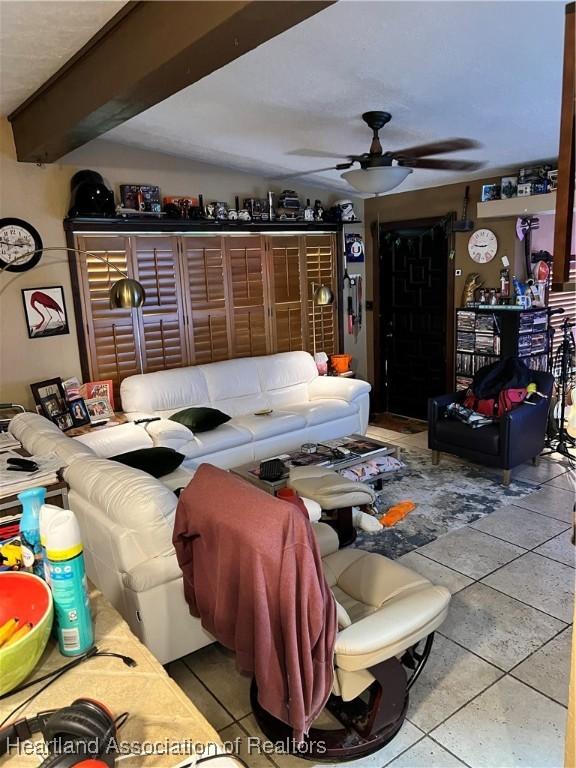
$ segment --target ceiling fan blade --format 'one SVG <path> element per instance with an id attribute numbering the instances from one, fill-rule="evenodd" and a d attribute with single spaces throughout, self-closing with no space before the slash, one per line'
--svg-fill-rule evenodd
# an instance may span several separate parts
<path id="1" fill-rule="evenodd" d="M 395 157 L 421 157 L 431 155 L 447 153 L 461 150 L 481 148 L 481 144 L 474 140 L 463 138 L 452 138 L 397 150 L 393 150 L 388 153 Z"/>
<path id="2" fill-rule="evenodd" d="M 296 149 L 285 153 L 286 155 L 303 157 L 326 158 L 336 159 L 339 158 L 347 158 L 348 155 L 335 152 L 331 152 L 319 150 L 313 150 L 307 149 L 301 148 L 303 149 Z"/>
<path id="3" fill-rule="evenodd" d="M 350 168 L 353 164 L 353 161 L 347 163 L 343 163 L 332 166 L 297 172 L 290 174 L 273 177 L 273 179 L 278 180 L 287 180 L 293 178 L 299 177 L 305 175 L 323 172 L 331 170 L 342 170 Z"/>
<path id="4" fill-rule="evenodd" d="M 400 165 L 413 168 L 423 168 L 441 170 L 468 171 L 474 171 L 483 167 L 485 163 L 476 161 L 441 159 L 428 158 L 424 157 L 422 158 L 402 158 Z"/>

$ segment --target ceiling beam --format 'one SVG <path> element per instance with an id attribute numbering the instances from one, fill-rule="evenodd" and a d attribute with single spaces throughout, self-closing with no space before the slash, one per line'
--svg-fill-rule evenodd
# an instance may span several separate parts
<path id="1" fill-rule="evenodd" d="M 335 0 L 201 0 L 188 1 L 166 0 L 160 2 L 144 0 L 129 3 L 50 79 L 8 117 L 12 125 L 18 160 L 23 162 L 50 163 L 167 98 L 331 5 Z M 286 76 L 290 77 L 290 63 L 286 62 Z"/>

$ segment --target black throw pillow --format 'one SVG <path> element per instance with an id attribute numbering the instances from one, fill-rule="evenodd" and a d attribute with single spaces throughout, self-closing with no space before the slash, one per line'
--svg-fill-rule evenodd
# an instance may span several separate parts
<path id="1" fill-rule="evenodd" d="M 165 447 L 154 447 L 136 450 L 110 457 L 109 459 L 130 467 L 144 471 L 156 478 L 160 478 L 176 470 L 182 463 L 185 456 L 171 448 Z"/>
<path id="2" fill-rule="evenodd" d="M 229 421 L 231 417 L 216 409 L 205 407 L 191 407 L 171 415 L 169 419 L 182 424 L 187 427 L 193 432 L 199 433 L 209 431 Z"/>

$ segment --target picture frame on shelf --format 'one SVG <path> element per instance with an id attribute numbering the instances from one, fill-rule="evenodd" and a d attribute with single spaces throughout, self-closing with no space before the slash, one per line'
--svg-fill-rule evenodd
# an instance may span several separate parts
<path id="1" fill-rule="evenodd" d="M 506 176 L 501 178 L 501 199 L 508 199 L 517 197 L 518 177 L 516 176 Z"/>
<path id="2" fill-rule="evenodd" d="M 501 189 L 499 184 L 483 184 L 482 187 L 481 198 L 481 202 L 487 202 L 495 200 L 500 200 Z"/>
<path id="3" fill-rule="evenodd" d="M 74 428 L 75 427 L 79 427 L 87 425 L 91 423 L 91 418 L 85 402 L 83 398 L 79 397 L 69 401 L 69 412 L 72 418 Z"/>
<path id="4" fill-rule="evenodd" d="M 86 382 L 79 387 L 79 395 L 85 399 L 86 401 L 103 398 L 107 399 L 113 411 L 114 411 L 114 405 L 113 380 L 102 380 L 100 381 Z"/>
<path id="5" fill-rule="evenodd" d="M 52 286 L 48 287 L 22 289 L 22 296 L 29 339 L 42 338 L 70 334 L 67 312 L 65 302 L 63 286 Z"/>
<path id="6" fill-rule="evenodd" d="M 108 399 L 100 397 L 102 398 L 95 398 L 84 401 L 90 418 L 90 423 L 94 424 L 108 421 L 114 417 L 114 412 Z"/>

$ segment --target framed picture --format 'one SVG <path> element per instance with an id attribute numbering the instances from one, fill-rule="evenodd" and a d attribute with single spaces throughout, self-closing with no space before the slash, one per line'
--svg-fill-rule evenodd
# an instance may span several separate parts
<path id="1" fill-rule="evenodd" d="M 76 399 L 80 397 L 80 383 L 77 377 L 72 377 L 63 381 L 63 387 L 65 392 L 66 398 L 69 402 Z"/>
<path id="2" fill-rule="evenodd" d="M 23 289 L 22 293 L 29 338 L 39 338 L 69 334 L 69 327 L 66 310 L 63 290 L 61 286 L 43 288 Z"/>
<path id="3" fill-rule="evenodd" d="M 518 177 L 516 176 L 507 176 L 501 178 L 501 198 L 504 199 L 517 197 Z"/>
<path id="4" fill-rule="evenodd" d="M 69 412 L 72 418 L 73 426 L 76 427 L 84 426 L 91 423 L 91 419 L 84 400 L 82 397 L 69 401 Z"/>
<path id="5" fill-rule="evenodd" d="M 88 382 L 80 386 L 79 394 L 86 400 L 99 399 L 104 398 L 108 400 L 113 411 L 114 409 L 113 384 L 112 380 L 104 380 L 102 381 Z"/>
<path id="6" fill-rule="evenodd" d="M 62 431 L 66 431 L 74 426 L 73 420 L 71 414 L 68 412 L 57 416 L 53 419 L 56 424 Z"/>
<path id="7" fill-rule="evenodd" d="M 61 408 L 61 403 L 58 397 L 54 395 L 50 395 L 41 399 L 41 408 L 45 415 L 52 419 L 56 416 L 62 413 Z"/>
<path id="8" fill-rule="evenodd" d="M 54 378 L 45 381 L 34 383 L 30 385 L 31 389 L 36 405 L 40 407 L 43 414 L 49 418 L 53 418 L 46 409 L 48 408 L 60 414 L 67 412 L 66 398 L 61 378 Z M 46 404 L 46 408 L 43 401 L 50 400 Z"/>
<path id="9" fill-rule="evenodd" d="M 95 398 L 84 401 L 92 424 L 109 420 L 115 415 L 107 398 Z"/>

